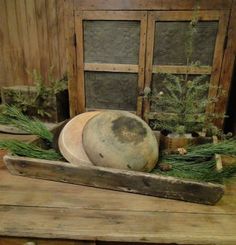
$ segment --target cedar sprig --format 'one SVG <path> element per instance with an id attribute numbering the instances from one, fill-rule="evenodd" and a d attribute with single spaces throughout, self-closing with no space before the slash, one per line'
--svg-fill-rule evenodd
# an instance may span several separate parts
<path id="1" fill-rule="evenodd" d="M 62 156 L 53 149 L 46 150 L 39 147 L 33 144 L 27 144 L 27 143 L 16 140 L 4 140 L 0 141 L 0 149 L 6 149 L 10 151 L 11 153 L 15 155 L 27 157 L 40 159 L 51 160 L 62 160 L 63 158 Z"/>
<path id="2" fill-rule="evenodd" d="M 14 106 L 12 106 L 6 105 L 2 112 L 0 116 L 0 122 L 14 126 L 28 133 L 39 136 L 41 138 L 48 141 L 48 142 L 52 143 L 53 139 L 53 135 L 47 128 L 44 124 L 37 119 L 32 119 L 25 115 L 18 109 Z"/>

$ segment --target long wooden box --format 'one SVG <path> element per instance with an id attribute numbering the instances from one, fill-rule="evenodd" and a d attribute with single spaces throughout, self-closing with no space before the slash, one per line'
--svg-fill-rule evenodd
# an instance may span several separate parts
<path id="1" fill-rule="evenodd" d="M 49 180 L 68 183 L 82 185 L 127 192 L 135 193 L 179 200 L 197 203 L 208 204 L 212 205 L 218 202 L 224 194 L 224 186 L 219 184 L 193 181 L 159 175 L 158 174 L 146 173 L 135 171 L 124 170 L 85 165 L 77 166 L 67 162 L 59 161 L 53 161 L 36 159 L 24 157 L 14 156 L 10 154 L 4 155 L 4 161 L 8 169 L 11 174 L 29 177 Z M 41 142 L 37 139 L 37 143 Z"/>

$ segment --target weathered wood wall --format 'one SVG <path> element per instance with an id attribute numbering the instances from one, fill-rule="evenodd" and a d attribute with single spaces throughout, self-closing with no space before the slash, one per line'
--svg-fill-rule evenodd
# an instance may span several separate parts
<path id="1" fill-rule="evenodd" d="M 60 79 L 66 71 L 66 55 L 65 32 L 65 0 L 0 0 L 0 86 L 6 85 L 27 84 L 31 84 L 31 76 L 26 72 L 35 69 L 39 70 L 45 77 L 47 75 L 49 67 L 54 67 L 53 74 Z"/>

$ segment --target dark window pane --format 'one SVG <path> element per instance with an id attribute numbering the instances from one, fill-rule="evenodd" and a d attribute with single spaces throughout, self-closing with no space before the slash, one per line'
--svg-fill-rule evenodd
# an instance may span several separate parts
<path id="1" fill-rule="evenodd" d="M 188 35 L 189 26 L 189 22 L 156 22 L 155 29 L 154 59 L 154 65 L 186 65 L 186 50 Z M 215 44 L 218 28 L 218 21 L 203 21 L 197 23 L 196 31 L 193 35 L 193 51 L 192 58 L 189 62 L 195 62 L 199 61 L 201 65 L 212 65 Z"/>
<path id="2" fill-rule="evenodd" d="M 136 111 L 137 93 L 137 87 L 138 75 L 131 73 L 119 73 L 97 72 L 85 72 L 85 79 L 86 101 L 86 108 L 105 109 L 120 109 L 132 111 Z"/>
<path id="3" fill-rule="evenodd" d="M 84 21 L 84 43 L 85 63 L 104 63 L 127 64 L 138 64 L 139 56 L 140 34 L 140 21 L 99 21 Z"/>

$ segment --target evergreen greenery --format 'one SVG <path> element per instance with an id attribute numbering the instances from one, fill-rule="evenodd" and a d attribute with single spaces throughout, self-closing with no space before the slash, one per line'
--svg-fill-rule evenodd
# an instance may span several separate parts
<path id="1" fill-rule="evenodd" d="M 225 167 L 220 171 L 216 171 L 216 161 L 214 158 L 215 154 L 223 154 L 236 156 L 236 140 L 235 139 L 231 139 L 222 141 L 216 144 L 210 143 L 189 147 L 187 150 L 187 154 L 179 155 L 181 154 L 162 154 L 160 159 L 160 163 L 153 171 L 153 173 L 161 174 L 166 176 L 170 176 L 194 180 L 212 182 L 223 183 L 224 179 L 230 178 L 236 174 L 236 157 L 235 158 L 235 164 Z M 161 164 L 168 165 L 169 171 L 164 171 L 159 167 L 163 165 Z"/>
<path id="2" fill-rule="evenodd" d="M 164 78 L 163 84 L 164 90 L 158 93 L 155 89 L 153 92 L 153 94 L 150 99 L 153 107 L 161 111 L 167 112 L 168 116 L 160 114 L 157 121 L 152 125 L 154 129 L 158 128 L 163 129 L 174 132 L 181 133 L 191 130 L 194 125 L 196 125 L 196 120 L 203 121 L 204 114 L 199 114 L 204 106 L 205 102 L 201 102 L 198 108 L 198 97 L 200 94 L 204 95 L 206 88 L 205 83 L 201 86 L 196 86 L 201 82 L 201 78 L 196 81 L 190 81 L 186 84 L 183 76 L 177 76 L 170 74 L 163 74 Z"/>
<path id="3" fill-rule="evenodd" d="M 8 150 L 15 155 L 33 158 L 49 160 L 61 160 L 62 158 L 62 156 L 53 149 L 46 150 L 39 147 L 33 144 L 30 144 L 22 142 L 15 140 L 4 140 L 0 141 L 0 149 L 6 149 Z"/>
<path id="4" fill-rule="evenodd" d="M 236 155 L 236 139 L 232 138 L 233 139 L 223 140 L 221 141 L 216 144 L 212 143 L 203 144 L 199 145 L 191 146 L 187 149 L 187 154 L 182 154 L 184 155 L 178 154 L 167 154 L 163 153 L 165 160 L 169 160 L 184 161 L 188 162 L 189 161 L 203 161 L 211 157 L 215 154 L 221 154 L 233 156 Z"/>
<path id="5" fill-rule="evenodd" d="M 213 119 L 215 119 L 224 116 L 222 115 L 206 112 L 206 108 L 214 105 L 218 101 L 218 96 L 216 96 L 209 98 L 208 95 L 209 88 L 221 90 L 218 87 L 214 88 L 209 86 L 209 81 L 207 81 L 208 77 L 206 75 L 190 76 L 189 71 L 191 67 L 196 67 L 200 65 L 199 61 L 193 61 L 193 57 L 194 47 L 193 47 L 195 36 L 198 30 L 199 12 L 199 7 L 197 1 L 193 14 L 192 19 L 188 25 L 188 29 L 186 33 L 185 45 L 186 67 L 187 65 L 186 73 L 182 75 L 176 75 L 167 73 L 163 74 L 159 73 L 159 77 L 163 78 L 162 89 L 158 91 L 155 89 L 151 90 L 147 88 L 144 90 L 145 98 L 149 99 L 153 111 L 161 111 L 166 113 L 164 114 L 160 113 L 156 118 L 150 122 L 150 126 L 154 129 L 162 130 L 166 130 L 180 134 L 202 131 L 203 128 L 213 134 L 221 133 L 219 129 L 213 125 Z"/>
<path id="6" fill-rule="evenodd" d="M 202 130 L 203 128 L 210 131 L 214 134 L 218 133 L 218 130 L 211 121 L 216 118 L 220 116 L 213 113 L 209 113 L 205 111 L 206 107 L 212 105 L 217 101 L 217 97 L 207 98 L 207 93 L 209 88 L 209 84 L 206 80 L 206 75 L 197 76 L 191 80 L 186 81 L 186 78 L 182 75 L 178 76 L 170 74 L 161 74 L 164 78 L 163 85 L 163 91 L 158 93 L 155 89 L 152 93 L 152 96 L 150 96 L 150 101 L 153 107 L 168 113 L 167 115 L 163 114 L 159 114 L 158 119 L 151 123 L 152 128 L 157 129 L 165 129 L 169 131 L 176 132 L 182 134 L 189 132 L 197 132 Z"/>
<path id="7" fill-rule="evenodd" d="M 33 82 L 33 87 L 28 85 L 27 92 L 18 91 L 10 90 L 7 93 L 9 97 L 10 97 L 12 101 L 12 105 L 16 106 L 18 108 L 23 112 L 29 115 L 37 115 L 41 117 L 46 117 L 50 118 L 51 116 L 50 111 L 54 110 L 54 103 L 55 95 L 61 91 L 67 89 L 67 79 L 65 75 L 62 79 L 57 79 L 53 78 L 52 73 L 53 69 L 51 68 L 47 79 L 48 81 L 47 83 L 40 73 L 36 70 L 33 70 L 30 74 L 32 78 Z"/>
<path id="8" fill-rule="evenodd" d="M 209 143 L 207 144 L 189 147 L 187 150 L 187 154 L 179 155 L 181 154 L 168 154 L 162 153 L 159 163 L 171 165 L 170 171 L 162 171 L 159 166 L 160 164 L 153 170 L 153 173 L 157 173 L 162 175 L 178 177 L 184 179 L 189 179 L 201 181 L 215 182 L 222 183 L 224 179 L 231 177 L 236 173 L 236 164 L 225 168 L 221 172 L 215 171 L 216 163 L 214 157 L 215 154 L 219 154 L 236 155 L 236 139 L 231 139 L 222 141 L 216 144 Z M 17 127 L 26 131 L 37 135 L 41 138 L 51 143 L 53 138 L 53 134 L 45 128 L 41 122 L 37 120 L 32 120 L 24 115 L 15 107 L 6 106 L 4 113 L 0 116 L 0 120 L 4 120 Z M 58 153 L 53 149 L 46 150 L 33 144 L 29 144 L 15 140 L 2 140 L 0 143 L 0 149 L 7 149 L 12 153 L 19 156 L 29 157 L 38 159 L 55 160 L 62 160 L 63 158 L 60 153 Z"/>
<path id="9" fill-rule="evenodd" d="M 47 145 L 51 146 L 53 141 L 53 133 L 48 130 L 44 124 L 37 119 L 32 119 L 25 115 L 17 108 L 13 106 L 5 105 L 0 115 L 0 123 L 7 124 L 14 126 L 24 131 L 38 136 L 45 141 Z M 6 149 L 15 155 L 28 157 L 41 159 L 52 160 L 60 160 L 64 158 L 61 155 L 61 154 L 52 149 L 47 150 L 33 144 L 30 144 L 15 140 L 0 140 L 0 149 Z"/>
<path id="10" fill-rule="evenodd" d="M 216 163 L 214 159 L 210 159 L 204 162 L 189 162 L 187 165 L 186 162 L 176 161 L 175 161 L 171 164 L 172 168 L 170 171 L 163 171 L 158 168 L 153 169 L 153 173 L 160 174 L 166 176 L 170 176 L 179 178 L 184 179 L 194 180 L 208 182 L 223 183 L 224 180 L 229 178 L 235 175 L 236 173 L 236 163 L 235 161 L 235 165 L 225 167 L 222 171 L 217 171 L 216 168 Z"/>
<path id="11" fill-rule="evenodd" d="M 47 128 L 44 124 L 37 119 L 31 119 L 27 116 L 22 113 L 19 109 L 14 106 L 12 106 L 6 105 L 2 111 L 0 115 L 0 123 L 4 124 L 8 124 L 16 127 L 22 130 L 31 134 L 36 135 L 45 140 L 49 143 L 52 143 L 53 139 L 53 135 Z"/>

